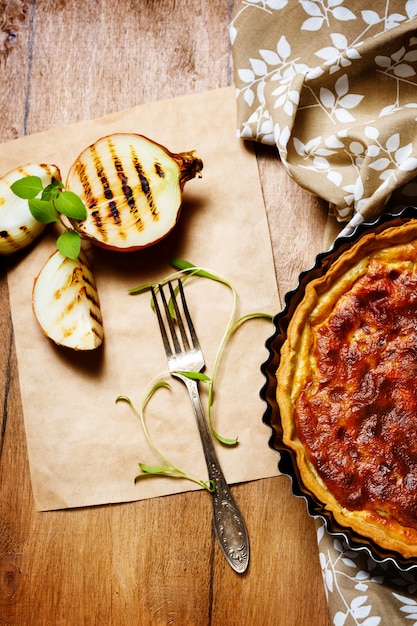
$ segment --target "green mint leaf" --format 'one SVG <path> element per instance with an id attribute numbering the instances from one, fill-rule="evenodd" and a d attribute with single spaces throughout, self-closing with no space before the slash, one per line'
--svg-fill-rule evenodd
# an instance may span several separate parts
<path id="1" fill-rule="evenodd" d="M 14 182 L 11 186 L 13 193 L 19 197 L 25 199 L 31 199 L 35 198 L 43 189 L 43 185 L 41 179 L 37 176 L 26 176 Z"/>
<path id="2" fill-rule="evenodd" d="M 51 183 L 44 188 L 42 194 L 41 199 L 46 200 L 54 200 L 58 195 L 63 187 L 63 182 L 54 178 Z"/>
<path id="3" fill-rule="evenodd" d="M 53 178 L 50 185 L 60 190 L 63 190 L 64 188 L 64 183 L 59 179 Z"/>
<path id="4" fill-rule="evenodd" d="M 58 218 L 58 215 L 56 211 L 52 202 L 36 198 L 32 198 L 28 200 L 29 208 L 33 216 L 38 221 L 46 224 L 56 222 Z"/>
<path id="5" fill-rule="evenodd" d="M 57 196 L 59 192 L 56 188 L 51 186 L 52 185 L 48 185 L 48 186 L 44 188 L 42 192 L 41 199 L 46 201 L 50 201 L 54 200 Z"/>
<path id="6" fill-rule="evenodd" d="M 73 231 L 64 231 L 58 238 L 56 243 L 57 247 L 61 254 L 73 260 L 77 260 L 81 249 L 81 240 L 80 236 L 77 232 Z"/>
<path id="7" fill-rule="evenodd" d="M 86 219 L 87 215 L 86 208 L 79 196 L 73 192 L 69 191 L 63 191 L 56 197 L 55 204 L 56 209 L 62 214 L 70 218 L 78 220 L 82 220 Z"/>

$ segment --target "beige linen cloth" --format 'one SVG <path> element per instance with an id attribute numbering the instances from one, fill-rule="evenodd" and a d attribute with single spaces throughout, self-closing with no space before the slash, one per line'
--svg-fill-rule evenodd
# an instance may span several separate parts
<path id="1" fill-rule="evenodd" d="M 248 0 L 238 8 L 230 27 L 233 50 L 240 133 L 242 137 L 277 146 L 282 161 L 288 172 L 298 183 L 329 203 L 330 213 L 349 230 L 360 222 L 378 216 L 394 190 L 403 187 L 415 177 L 417 166 L 416 120 L 417 116 L 417 1 L 388 1 L 382 2 L 331 0 Z M 415 185 L 403 190 L 410 204 L 414 201 Z"/>
<path id="2" fill-rule="evenodd" d="M 241 137 L 277 146 L 280 157 L 289 174 L 302 186 L 329 203 L 329 225 L 325 245 L 337 234 L 351 232 L 355 225 L 375 217 L 385 210 L 415 203 L 417 159 L 417 1 L 309 0 L 245 0 L 237 8 L 230 26 L 238 109 L 239 132 Z M 351 551 L 341 542 L 330 537 L 317 522 L 320 558 L 332 618 L 334 626 L 417 624 L 417 575 L 389 569 L 358 553 Z M 305 228 L 315 217 L 306 213 Z"/>
<path id="3" fill-rule="evenodd" d="M 60 168 L 63 178 L 80 151 L 107 133 L 132 132 L 143 134 L 177 152 L 194 149 L 204 162 L 203 177 L 186 183 L 181 217 L 172 234 L 155 246 L 132 254 L 90 250 L 103 314 L 105 338 L 103 348 L 88 354 L 59 348 L 43 335 L 31 311 L 31 294 L 34 278 L 55 248 L 56 233 L 49 229 L 47 235 L 24 253 L 9 259 L 8 279 L 33 492 L 37 510 L 43 510 L 139 500 L 197 488 L 195 484 L 182 479 L 151 477 L 134 484 L 139 462 L 161 465 L 146 440 L 139 421 L 128 404 L 114 402 L 119 394 L 128 395 L 139 410 L 151 380 L 160 374 L 172 387 L 155 392 L 145 411 L 145 420 L 155 445 L 174 465 L 200 479 L 208 479 L 195 419 L 185 387 L 169 376 L 156 316 L 150 306 L 150 292 L 133 296 L 127 290 L 143 283 L 155 282 L 173 272 L 168 259 L 178 257 L 221 274 L 231 281 L 238 292 L 238 316 L 260 311 L 274 314 L 279 308 L 271 246 L 254 153 L 235 136 L 236 111 L 233 87 L 167 101 L 139 106 L 131 110 L 22 138 L 0 146 L 0 172 L 31 162 L 54 163 Z M 265 342 L 274 329 L 269 320 L 251 320 L 242 326 L 227 345 L 216 378 L 213 420 L 218 433 L 226 437 L 239 437 L 237 447 L 216 446 L 228 482 L 235 483 L 278 474 L 276 453 L 268 448 L 269 430 L 261 421 L 265 407 L 259 393 L 265 381 L 259 367 L 267 357 Z M 207 375 L 211 373 L 215 355 L 231 311 L 232 297 L 227 287 L 200 277 L 186 281 L 187 300 L 207 363 Z M 201 384 L 204 404 L 207 392 Z"/>

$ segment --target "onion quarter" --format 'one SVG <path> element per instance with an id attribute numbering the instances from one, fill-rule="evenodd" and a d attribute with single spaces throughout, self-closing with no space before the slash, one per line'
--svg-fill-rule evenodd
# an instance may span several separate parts
<path id="1" fill-rule="evenodd" d="M 176 225 L 181 208 L 183 188 L 186 182 L 200 174 L 203 164 L 193 151 L 177 154 L 171 153 L 164 147 L 141 135 L 126 133 L 117 133 L 102 138 L 84 150 L 70 167 L 65 187 L 80 196 L 87 209 L 87 218 L 82 221 L 71 220 L 74 227 L 80 234 L 101 247 L 123 251 L 131 251 L 146 247 L 164 238 Z"/>
<path id="2" fill-rule="evenodd" d="M 10 255 L 31 244 L 43 231 L 46 225 L 36 220 L 29 210 L 28 201 L 15 195 L 11 189 L 11 185 L 18 180 L 27 176 L 39 176 L 44 186 L 49 185 L 53 179 L 60 179 L 60 173 L 57 167 L 53 165 L 37 164 L 29 164 L 12 170 L 0 179 L 0 255 Z"/>
<path id="3" fill-rule="evenodd" d="M 57 344 L 76 350 L 92 350 L 100 346 L 103 340 L 103 326 L 99 300 L 94 278 L 85 254 L 82 250 L 77 261 L 67 258 L 57 250 L 47 261 L 35 280 L 32 297 L 34 314 L 45 335 Z"/>

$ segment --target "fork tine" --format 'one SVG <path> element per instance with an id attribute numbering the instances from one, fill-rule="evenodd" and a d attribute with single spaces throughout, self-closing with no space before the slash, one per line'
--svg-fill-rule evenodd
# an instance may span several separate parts
<path id="1" fill-rule="evenodd" d="M 171 337 L 174 349 L 174 353 L 179 354 L 181 351 L 181 349 L 171 313 L 165 295 L 162 285 L 159 285 L 159 289 L 164 308 L 166 318 L 170 332 Z"/>
<path id="2" fill-rule="evenodd" d="M 166 354 L 168 356 L 172 355 L 173 353 L 167 334 L 161 311 L 157 299 L 155 289 L 152 287 L 151 289 L 153 302 L 157 316 L 158 321 L 163 342 Z M 162 292 L 161 286 L 159 284 L 159 290 Z"/>
<path id="3" fill-rule="evenodd" d="M 194 349 L 200 349 L 199 343 L 197 337 L 191 317 L 188 308 L 186 301 L 184 292 L 181 280 L 178 280 L 179 291 L 181 298 L 183 309 L 191 337 Z"/>
<path id="4" fill-rule="evenodd" d="M 171 281 L 168 284 L 171 296 L 175 311 L 176 319 L 180 332 L 183 343 L 184 349 L 188 350 L 191 349 L 190 343 L 185 329 L 184 324 L 175 293 Z M 179 278 L 178 285 L 181 292 L 182 289 L 181 280 Z"/>

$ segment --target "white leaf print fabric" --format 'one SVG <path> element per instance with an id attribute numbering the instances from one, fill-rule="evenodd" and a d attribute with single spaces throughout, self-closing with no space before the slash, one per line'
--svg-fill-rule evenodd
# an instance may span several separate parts
<path id="1" fill-rule="evenodd" d="M 353 551 L 339 539 L 331 536 L 326 532 L 322 521 L 317 519 L 316 524 L 320 563 L 322 570 L 324 586 L 333 626 L 417 626 L 417 574 L 399 570 L 392 564 L 374 562 L 365 552 Z"/>
<path id="2" fill-rule="evenodd" d="M 393 191 L 411 182 L 417 174 L 417 1 L 382 0 L 373 3 L 361 0 L 244 0 L 237 10 L 230 26 L 238 109 L 240 137 L 277 146 L 282 161 L 288 172 L 300 185 L 328 202 L 330 211 L 342 225 L 350 224 L 343 234 L 365 219 L 373 219 L 383 211 Z"/>

